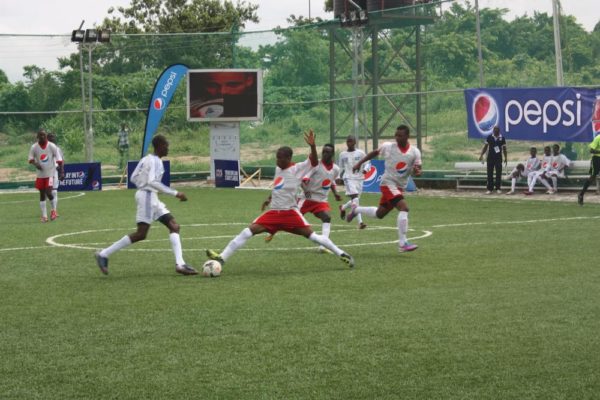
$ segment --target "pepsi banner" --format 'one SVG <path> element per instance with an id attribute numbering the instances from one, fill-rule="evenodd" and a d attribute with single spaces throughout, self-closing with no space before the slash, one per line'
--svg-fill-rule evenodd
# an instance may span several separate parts
<path id="1" fill-rule="evenodd" d="M 127 189 L 137 189 L 136 185 L 130 179 L 132 174 L 140 161 L 128 161 L 127 166 Z M 161 181 L 165 186 L 170 186 L 170 160 L 164 160 L 163 162 L 164 172 Z"/>
<path id="2" fill-rule="evenodd" d="M 468 89 L 464 92 L 467 114 L 468 137 L 481 139 L 491 134 L 494 126 L 499 126 L 501 134 L 508 139 L 541 141 L 590 142 L 600 131 L 600 88 L 554 87 L 546 88 Z"/>
<path id="3" fill-rule="evenodd" d="M 64 179 L 60 181 L 58 191 L 96 191 L 102 189 L 101 168 L 101 164 L 98 162 L 94 163 L 64 164 Z"/>
<path id="4" fill-rule="evenodd" d="M 236 187 L 240 185 L 239 161 L 235 160 L 214 160 L 215 180 L 215 187 Z"/>
<path id="5" fill-rule="evenodd" d="M 159 77 L 156 83 L 151 97 L 147 115 L 142 150 L 140 158 L 144 157 L 165 111 L 169 104 L 181 80 L 187 74 L 188 66 L 181 64 L 175 64 L 166 68 Z"/>

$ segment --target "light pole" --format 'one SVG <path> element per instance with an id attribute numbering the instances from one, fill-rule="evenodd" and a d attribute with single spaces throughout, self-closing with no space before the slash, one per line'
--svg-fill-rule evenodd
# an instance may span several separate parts
<path id="1" fill-rule="evenodd" d="M 80 58 L 80 67 L 82 102 L 83 124 L 85 144 L 85 158 L 86 162 L 93 162 L 93 115 L 92 72 L 92 52 L 98 42 L 110 42 L 110 31 L 104 30 L 88 29 L 84 31 L 82 29 L 84 22 L 83 20 L 79 29 L 73 31 L 71 41 L 78 42 Z M 89 100 L 87 121 L 86 118 L 85 93 L 83 73 L 83 51 L 84 47 L 88 52 L 88 90 Z"/>

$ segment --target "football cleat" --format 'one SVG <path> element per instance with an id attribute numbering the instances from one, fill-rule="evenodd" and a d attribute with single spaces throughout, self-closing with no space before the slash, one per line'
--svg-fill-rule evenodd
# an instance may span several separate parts
<path id="1" fill-rule="evenodd" d="M 50 217 L 51 221 L 57 220 L 56 219 L 58 216 L 57 212 L 55 210 L 51 210 Z"/>
<path id="2" fill-rule="evenodd" d="M 347 253 L 343 253 L 340 257 L 343 262 L 347 264 L 350 268 L 353 268 L 355 266 L 355 262 L 352 256 L 351 256 Z"/>
<path id="3" fill-rule="evenodd" d="M 417 249 L 418 247 L 418 245 L 412 244 L 408 242 L 405 242 L 405 244 L 401 246 L 399 246 L 399 251 L 400 253 L 413 251 Z"/>
<path id="4" fill-rule="evenodd" d="M 361 222 L 362 223 L 360 223 L 358 228 L 361 230 L 367 228 L 367 225 L 366 224 Z"/>
<path id="5" fill-rule="evenodd" d="M 499 189 L 497 189 L 496 192 L 497 194 L 501 194 L 503 192 Z"/>
<path id="6" fill-rule="evenodd" d="M 488 195 L 492 194 L 492 192 L 493 191 L 487 190 L 485 194 Z"/>
<path id="7" fill-rule="evenodd" d="M 197 275 L 198 273 L 194 268 L 186 264 L 181 264 L 183 265 L 176 265 L 175 269 L 177 273 L 184 275 Z"/>
<path id="8" fill-rule="evenodd" d="M 223 265 L 225 264 L 225 262 L 221 256 L 217 251 L 211 249 L 207 249 L 206 252 L 207 257 L 212 260 L 216 260 L 217 261 Z"/>
<path id="9" fill-rule="evenodd" d="M 356 211 L 357 206 L 354 204 L 352 204 L 351 207 L 351 211 L 347 214 L 346 219 L 347 222 L 351 222 L 358 214 Z"/>
<path id="10" fill-rule="evenodd" d="M 48 218 L 46 217 L 41 217 L 41 222 L 44 223 L 48 222 Z"/>
<path id="11" fill-rule="evenodd" d="M 507 192 L 506 195 L 514 195 L 515 193 L 515 191 L 513 190 L 511 190 Z"/>
<path id="12" fill-rule="evenodd" d="M 268 234 L 264 239 L 264 240 L 266 243 L 270 243 L 274 237 L 275 234 Z"/>
<path id="13" fill-rule="evenodd" d="M 340 215 L 340 217 L 342 220 L 346 218 L 346 211 L 342 206 L 341 204 L 339 207 Z"/>
<path id="14" fill-rule="evenodd" d="M 579 193 L 577 197 L 577 201 L 580 206 L 583 206 L 584 202 L 584 195 L 583 193 Z"/>
<path id="15" fill-rule="evenodd" d="M 98 266 L 101 271 L 104 275 L 108 275 L 108 258 L 106 257 L 101 257 L 100 252 L 96 252 L 95 254 L 95 258 Z"/>
<path id="16" fill-rule="evenodd" d="M 525 190 L 524 195 L 529 196 L 533 195 L 533 191 L 526 191 Z"/>

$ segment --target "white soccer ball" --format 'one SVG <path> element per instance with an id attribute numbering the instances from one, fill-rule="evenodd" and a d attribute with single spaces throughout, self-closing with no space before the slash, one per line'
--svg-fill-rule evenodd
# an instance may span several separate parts
<path id="1" fill-rule="evenodd" d="M 216 277 L 220 276 L 222 270 L 222 266 L 221 263 L 215 260 L 207 260 L 203 265 L 203 275 L 207 277 Z"/>

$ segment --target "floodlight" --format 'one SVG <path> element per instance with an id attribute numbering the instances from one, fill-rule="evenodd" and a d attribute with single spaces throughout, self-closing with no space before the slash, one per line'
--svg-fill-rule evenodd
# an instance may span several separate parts
<path id="1" fill-rule="evenodd" d="M 85 34 L 85 31 L 83 30 L 74 30 L 72 31 L 71 42 L 83 42 Z"/>
<path id="2" fill-rule="evenodd" d="M 83 40 L 87 43 L 92 42 L 96 42 L 98 38 L 98 34 L 97 30 L 93 29 L 87 29 L 85 32 L 85 40 Z"/>
<path id="3" fill-rule="evenodd" d="M 97 33 L 97 41 L 100 42 L 105 43 L 110 42 L 111 35 L 111 31 L 107 29 L 103 30 L 98 30 Z"/>

